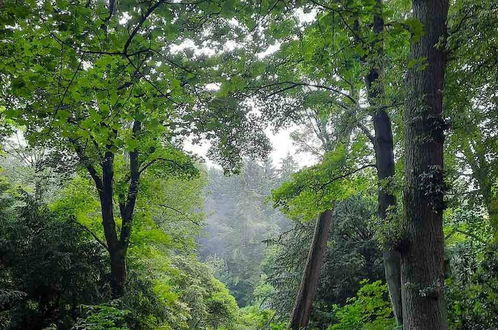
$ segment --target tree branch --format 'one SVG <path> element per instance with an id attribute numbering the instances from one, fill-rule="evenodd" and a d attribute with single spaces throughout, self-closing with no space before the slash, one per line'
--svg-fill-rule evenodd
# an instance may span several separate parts
<path id="1" fill-rule="evenodd" d="M 321 185 L 320 188 L 321 189 L 325 188 L 328 185 L 338 180 L 345 178 L 358 172 L 366 168 L 373 167 L 375 168 L 377 166 L 374 164 L 368 164 L 361 167 L 346 173 L 333 178 L 327 182 Z"/>
<path id="2" fill-rule="evenodd" d="M 81 163 L 83 164 L 94 181 L 98 191 L 99 191 L 99 195 L 103 190 L 103 182 L 95 168 L 91 163 L 87 156 L 85 154 L 83 148 L 75 139 L 70 139 L 71 144 L 72 143 L 79 158 Z"/>
<path id="3" fill-rule="evenodd" d="M 133 39 L 147 19 L 153 12 L 156 9 L 166 1 L 164 0 L 160 0 L 155 4 L 148 9 L 144 15 L 142 15 L 140 20 L 133 30 L 132 32 L 125 43 L 122 54 L 126 54 L 131 43 Z"/>
<path id="4" fill-rule="evenodd" d="M 90 234 L 94 239 L 108 251 L 109 251 L 109 249 L 106 243 L 105 243 L 100 239 L 99 239 L 97 235 L 90 230 L 89 228 L 75 220 L 71 221 L 73 222 L 79 226 L 84 230 Z"/>
<path id="5" fill-rule="evenodd" d="M 140 175 L 139 152 L 137 147 L 133 151 L 129 152 L 130 174 L 130 183 L 126 200 L 124 207 L 120 203 L 120 209 L 122 220 L 122 228 L 120 234 L 120 240 L 123 246 L 127 246 L 131 233 L 132 222 L 134 209 L 137 197 Z M 135 120 L 133 124 L 132 131 L 133 138 L 137 139 L 141 129 L 141 121 Z"/>
<path id="6" fill-rule="evenodd" d="M 274 92 L 266 96 L 267 98 L 287 90 L 297 87 L 305 86 L 309 87 L 313 87 L 319 89 L 324 89 L 333 92 L 342 96 L 348 99 L 355 104 L 357 103 L 355 99 L 346 93 L 339 90 L 335 88 L 319 84 L 315 84 L 302 82 L 285 81 L 283 82 L 278 82 L 258 87 L 261 88 L 266 88 L 279 85 L 289 84 L 291 85 L 280 90 Z"/>
<path id="7" fill-rule="evenodd" d="M 364 126 L 361 122 L 358 122 L 357 125 L 357 127 L 361 129 L 362 131 L 368 138 L 373 145 L 375 145 L 375 137 L 369 132 L 368 128 Z"/>

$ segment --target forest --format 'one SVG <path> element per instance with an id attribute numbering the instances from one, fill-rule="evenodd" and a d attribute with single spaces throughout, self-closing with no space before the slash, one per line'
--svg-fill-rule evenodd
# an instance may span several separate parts
<path id="1" fill-rule="evenodd" d="M 487 0 L 0 0 L 0 330 L 149 330 L 162 329 L 277 330 L 282 329 L 371 330 L 498 330 L 498 1 Z"/>

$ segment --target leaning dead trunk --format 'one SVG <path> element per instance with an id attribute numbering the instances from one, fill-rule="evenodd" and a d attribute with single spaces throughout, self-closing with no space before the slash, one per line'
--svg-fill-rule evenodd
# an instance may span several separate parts
<path id="1" fill-rule="evenodd" d="M 442 98 L 445 64 L 445 54 L 439 45 L 446 33 L 446 22 L 448 10 L 448 0 L 412 0 L 413 16 L 424 25 L 424 33 L 420 36 L 416 36 L 411 46 L 411 61 L 415 63 L 409 71 L 407 79 L 408 96 L 404 119 L 405 146 L 404 235 L 401 250 L 401 266 L 403 317 L 404 330 L 421 329 L 448 329 L 448 323 L 443 289 L 444 259 L 444 241 L 442 222 L 444 186 L 443 177 L 443 147 L 445 123 L 442 117 Z"/>
<path id="2" fill-rule="evenodd" d="M 291 322 L 289 328 L 295 330 L 305 328 L 309 321 L 313 302 L 319 282 L 320 270 L 323 263 L 323 259 L 326 249 L 332 217 L 333 210 L 328 210 L 320 214 L 316 224 L 314 233 L 307 260 L 299 290 L 291 316 Z"/>

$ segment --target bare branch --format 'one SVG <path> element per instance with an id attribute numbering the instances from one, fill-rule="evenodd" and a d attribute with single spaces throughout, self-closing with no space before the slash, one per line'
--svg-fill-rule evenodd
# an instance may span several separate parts
<path id="1" fill-rule="evenodd" d="M 366 127 L 360 122 L 358 122 L 357 125 L 357 127 L 361 129 L 362 131 L 368 138 L 373 145 L 375 145 L 375 138 L 370 132 L 367 127 Z"/>

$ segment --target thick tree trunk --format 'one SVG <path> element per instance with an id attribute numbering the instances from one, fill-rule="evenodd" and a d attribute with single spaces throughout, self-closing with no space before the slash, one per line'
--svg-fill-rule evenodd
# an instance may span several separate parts
<path id="1" fill-rule="evenodd" d="M 383 0 L 377 0 L 377 4 L 375 8 L 373 30 L 376 36 L 373 42 L 372 49 L 376 50 L 373 63 L 367 62 L 370 67 L 365 79 L 369 104 L 375 109 L 372 119 L 375 133 L 373 142 L 374 146 L 377 172 L 377 176 L 379 181 L 378 196 L 378 217 L 386 222 L 389 210 L 396 206 L 396 199 L 394 195 L 385 185 L 394 177 L 394 167 L 393 136 L 390 118 L 384 109 L 382 104 L 385 93 L 382 79 L 383 69 L 381 60 L 384 52 L 384 48 L 382 34 L 384 30 L 383 9 Z M 383 260 L 386 280 L 393 309 L 394 315 L 398 325 L 402 324 L 401 278 L 401 271 L 400 256 L 399 252 L 389 245 L 384 247 L 383 256 Z"/>
<path id="2" fill-rule="evenodd" d="M 404 209 L 405 217 L 404 238 L 401 248 L 401 264 L 403 324 L 405 330 L 448 329 L 447 314 L 443 290 L 444 258 L 444 239 L 442 227 L 443 197 L 444 192 L 443 171 L 443 146 L 445 125 L 442 116 L 442 97 L 445 63 L 445 53 L 436 45 L 446 35 L 446 23 L 448 8 L 448 0 L 413 0 L 413 15 L 424 25 L 424 33 L 418 41 L 415 37 L 411 47 L 411 60 L 420 64 L 412 67 L 409 71 L 407 79 L 408 96 L 405 114 L 405 172 Z"/>
<path id="3" fill-rule="evenodd" d="M 301 329 L 306 327 L 309 321 L 313 302 L 319 282 L 320 274 L 320 270 L 322 265 L 328 239 L 332 217 L 333 210 L 327 210 L 320 215 L 317 221 L 305 268 L 296 300 L 291 316 L 291 322 L 288 328 L 295 330 Z"/>

